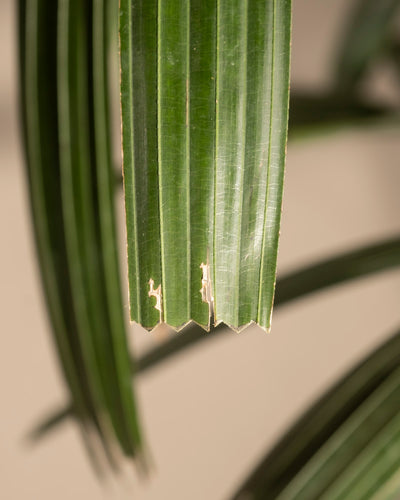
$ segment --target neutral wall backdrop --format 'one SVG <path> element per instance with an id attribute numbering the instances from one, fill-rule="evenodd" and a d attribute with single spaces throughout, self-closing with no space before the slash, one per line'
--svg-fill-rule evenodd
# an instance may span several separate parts
<path id="1" fill-rule="evenodd" d="M 20 145 L 18 135 L 15 12 L 15 0 L 0 0 L 0 220 L 1 234 L 0 257 L 0 395 L 0 498 L 8 500 L 37 499 L 69 499 L 222 500 L 230 494 L 285 429 L 313 399 L 366 352 L 394 331 L 399 324 L 400 271 L 388 272 L 313 296 L 275 312 L 271 335 L 253 327 L 240 335 L 229 333 L 186 352 L 139 378 L 137 388 L 144 428 L 154 464 L 153 472 L 147 481 L 141 481 L 129 465 L 123 477 L 102 486 L 95 479 L 82 447 L 76 427 L 69 421 L 35 448 L 28 446 L 25 437 L 30 428 L 48 411 L 67 401 L 52 347 L 35 258 Z M 400 232 L 400 200 L 398 189 L 400 182 L 398 130 L 386 128 L 381 130 L 347 130 L 334 135 L 289 145 L 279 261 L 279 272 L 284 271 L 326 255 Z M 294 0 L 292 86 L 316 89 L 329 86 L 335 45 L 344 27 L 343 21 L 353 2 L 346 0 Z M 377 99 L 399 100 L 391 84 L 393 75 L 383 66 L 372 78 L 366 92 L 374 92 Z M 138 354 L 163 340 L 138 328 L 130 331 L 133 346 Z M 121 247 L 124 237 L 121 193 L 119 197 Z"/>

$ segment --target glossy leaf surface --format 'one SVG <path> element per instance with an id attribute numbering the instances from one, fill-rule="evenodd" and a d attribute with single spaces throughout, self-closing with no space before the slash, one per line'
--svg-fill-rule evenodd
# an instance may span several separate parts
<path id="1" fill-rule="evenodd" d="M 120 8 L 121 84 L 125 190 L 131 319 L 150 329 L 162 320 L 175 328 L 192 320 L 206 327 L 213 312 L 216 323 L 223 322 L 235 328 L 255 321 L 268 330 L 273 304 L 287 130 L 291 9 L 290 0 L 247 0 L 243 1 L 205 0 L 166 1 L 122 0 Z M 149 295 L 149 281 L 159 292 L 161 311 L 154 308 L 154 297 Z"/>

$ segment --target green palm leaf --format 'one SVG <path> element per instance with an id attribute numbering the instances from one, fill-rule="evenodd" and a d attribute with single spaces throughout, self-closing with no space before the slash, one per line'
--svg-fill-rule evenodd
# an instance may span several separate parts
<path id="1" fill-rule="evenodd" d="M 131 387 L 131 374 L 121 300 L 114 219 L 112 168 L 110 158 L 110 134 L 108 128 L 108 66 L 107 61 L 109 2 L 96 0 L 82 4 L 79 0 L 20 0 L 20 51 L 24 132 L 30 196 L 37 248 L 47 303 L 58 353 L 75 412 L 78 416 L 88 443 L 94 431 L 101 440 L 108 456 L 112 460 L 110 439 L 113 433 L 127 456 L 134 456 L 141 444 L 136 410 Z"/>
<path id="2" fill-rule="evenodd" d="M 337 86 L 345 91 L 352 90 L 360 81 L 376 57 L 380 55 L 385 48 L 389 50 L 391 43 L 391 39 L 396 32 L 396 15 L 400 7 L 400 0 L 358 0 L 344 36 L 338 58 L 337 67 Z"/>
<path id="3" fill-rule="evenodd" d="M 237 499 L 305 499 L 309 500 L 330 499 L 362 500 L 397 498 L 400 491 L 400 417 L 399 413 L 400 395 L 400 334 L 399 332 L 372 353 L 322 397 L 289 431 L 275 447 L 262 461 L 254 472 L 233 497 Z"/>
<path id="4" fill-rule="evenodd" d="M 291 5 L 289 0 L 249 0 L 243 1 L 205 0 L 122 0 L 120 8 L 121 74 L 124 168 L 131 319 L 150 329 L 161 320 L 174 327 L 179 327 L 192 319 L 205 327 L 211 318 L 237 328 L 254 320 L 268 330 L 272 311 L 281 207 L 288 110 Z M 159 300 L 158 309 L 154 308 L 153 294 Z M 149 281 L 156 292 L 149 296 Z"/>

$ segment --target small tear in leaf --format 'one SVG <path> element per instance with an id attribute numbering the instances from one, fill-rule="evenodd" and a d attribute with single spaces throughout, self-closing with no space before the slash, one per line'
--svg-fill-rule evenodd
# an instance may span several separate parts
<path id="1" fill-rule="evenodd" d="M 150 288 L 148 294 L 149 297 L 155 297 L 156 299 L 156 303 L 154 307 L 154 308 L 160 312 L 160 322 L 162 322 L 162 312 L 163 314 L 162 307 L 162 300 L 161 283 L 155 290 L 154 287 L 154 280 L 150 278 L 149 282 Z"/>
<path id="2" fill-rule="evenodd" d="M 202 301 L 209 305 L 209 322 L 211 323 L 214 317 L 214 300 L 212 292 L 212 287 L 210 267 L 208 261 L 207 257 L 207 264 L 201 263 L 200 267 L 202 270 L 202 281 L 201 279 L 202 287 L 200 291 L 202 297 Z"/>

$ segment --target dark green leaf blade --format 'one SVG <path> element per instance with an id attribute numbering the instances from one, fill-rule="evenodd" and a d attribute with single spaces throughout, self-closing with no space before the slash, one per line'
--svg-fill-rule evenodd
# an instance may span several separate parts
<path id="1" fill-rule="evenodd" d="M 161 282 L 161 250 L 159 204 L 158 161 L 157 101 L 157 0 L 140 1 L 120 0 L 120 36 L 121 96 L 125 205 L 126 213 L 130 303 L 130 319 L 150 329 L 160 320 L 159 312 L 154 308 L 154 300 L 148 297 L 149 280 L 153 278 L 156 288 Z"/>
<path id="2" fill-rule="evenodd" d="M 115 247 L 115 232 L 113 222 L 111 161 L 108 143 L 109 133 L 107 127 L 107 78 L 105 16 L 105 5 L 98 2 L 83 5 L 77 0 L 61 0 L 58 17 L 58 108 L 60 147 L 60 163 L 63 211 L 68 259 L 74 293 L 73 298 L 83 356 L 88 368 L 88 377 L 99 411 L 105 410 L 104 423 L 106 430 L 110 425 L 126 455 L 133 456 L 138 443 L 137 421 L 130 386 L 128 358 L 122 311 L 122 304 L 118 297 L 119 286 Z"/>
<path id="3" fill-rule="evenodd" d="M 276 305 L 282 305 L 303 296 L 331 286 L 396 267 L 400 266 L 400 238 L 395 237 L 381 242 L 361 247 L 315 263 L 280 277 L 277 282 Z"/>
<path id="4" fill-rule="evenodd" d="M 78 340 L 75 335 L 76 325 L 71 298 L 72 294 L 70 276 L 68 269 L 62 216 L 60 176 L 59 169 L 53 167 L 59 164 L 57 116 L 56 73 L 56 43 L 57 5 L 54 1 L 50 4 L 44 0 L 24 0 L 19 3 L 20 31 L 20 48 L 22 111 L 27 172 L 29 183 L 29 192 L 36 245 L 47 306 L 57 348 L 65 379 L 71 394 L 74 411 L 84 425 L 91 422 L 99 429 L 99 424 L 95 410 L 95 403 L 87 383 L 87 375 Z"/>
<path id="5" fill-rule="evenodd" d="M 107 15 L 116 5 L 106 1 L 82 3 L 76 0 L 27 0 L 20 3 L 22 103 L 28 174 L 36 241 L 46 298 L 58 351 L 71 396 L 73 413 L 79 422 L 87 449 L 94 462 L 99 448 L 93 440 L 100 439 L 106 458 L 114 469 L 118 467 L 112 450 L 113 431 L 126 455 L 133 457 L 141 446 L 137 415 L 131 388 L 131 370 L 127 347 L 117 260 L 113 197 L 114 180 L 110 156 L 110 135 L 108 127 L 108 22 L 116 17 Z"/>
<path id="6" fill-rule="evenodd" d="M 114 192 L 114 177 L 111 154 L 111 136 L 109 110 L 109 76 L 108 53 L 110 45 L 112 50 L 118 50 L 113 38 L 118 31 L 111 21 L 115 19 L 116 7 L 113 3 L 106 0 L 95 0 L 92 5 L 93 28 L 92 32 L 93 68 L 93 121 L 94 151 L 96 170 L 96 183 L 97 191 L 95 195 L 99 224 L 101 256 L 101 265 L 104 275 L 104 303 L 108 318 L 108 330 L 115 373 L 112 390 L 119 397 L 118 410 L 121 414 L 126 431 L 129 447 L 129 453 L 133 455 L 142 444 L 138 420 L 138 415 L 132 390 L 130 361 L 128 352 L 127 333 L 125 326 L 118 260 L 117 237 L 115 223 Z"/>
<path id="7" fill-rule="evenodd" d="M 319 94 L 295 90 L 291 92 L 290 101 L 289 134 L 289 140 L 306 137 L 305 136 L 314 138 L 318 135 L 334 132 L 350 127 L 371 126 L 398 124 L 400 118 L 397 111 L 387 106 L 382 106 L 371 103 L 355 95 L 335 92 L 328 92 Z"/>
<path id="8" fill-rule="evenodd" d="M 67 253 L 73 291 L 73 304 L 83 356 L 88 372 L 88 380 L 98 408 L 105 407 L 122 447 L 128 453 L 128 441 L 123 424 L 115 409 L 117 403 L 114 399 L 113 376 L 114 369 L 110 355 L 110 345 L 107 332 L 107 318 L 105 314 L 100 256 L 94 252 L 98 242 L 98 222 L 95 218 L 95 206 L 91 171 L 92 159 L 89 110 L 86 104 L 89 98 L 88 77 L 91 71 L 90 64 L 90 32 L 87 27 L 90 6 L 81 6 L 77 0 L 60 0 L 58 14 L 57 62 L 58 106 L 58 117 L 60 152 L 61 191 Z"/>
<path id="9" fill-rule="evenodd" d="M 232 498 L 264 499 L 267 491 L 269 499 L 295 499 L 306 498 L 310 500 L 325 498 L 372 498 L 372 493 L 379 490 L 390 477 L 400 458 L 399 448 L 393 453 L 380 453 L 386 439 L 385 432 L 390 428 L 391 439 L 395 439 L 400 430 L 400 421 L 398 417 L 400 394 L 400 333 L 397 333 L 358 365 L 320 399 L 289 431 L 260 464 L 254 472 Z M 362 485 L 368 467 L 382 467 L 386 474 L 377 474 L 366 479 L 367 485 Z M 372 463 L 364 459 L 368 445 L 374 449 L 368 455 L 375 458 Z M 338 494 L 343 488 L 353 492 L 348 496 Z M 346 476 L 347 468 L 351 468 L 351 472 Z M 356 492 L 364 492 L 368 496 Z"/>
<path id="10" fill-rule="evenodd" d="M 400 6 L 399 0 L 359 0 L 353 12 L 346 32 L 343 40 L 341 49 L 338 58 L 336 74 L 337 87 L 345 90 L 354 88 L 365 74 L 370 64 L 383 48 L 385 44 L 391 36 L 390 29 L 395 29 L 395 16 Z"/>

